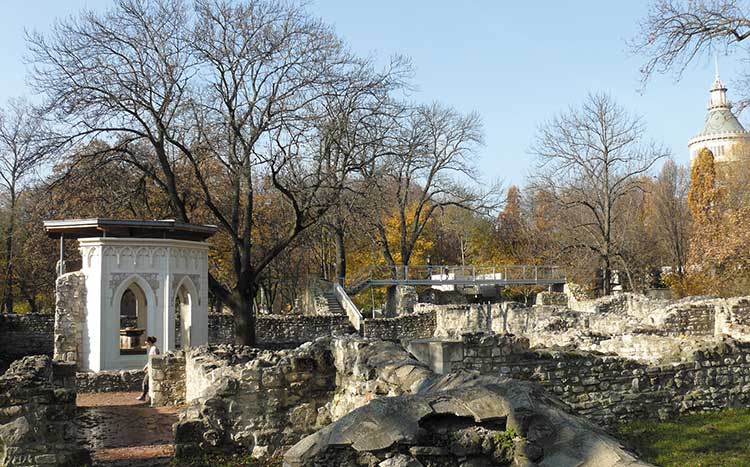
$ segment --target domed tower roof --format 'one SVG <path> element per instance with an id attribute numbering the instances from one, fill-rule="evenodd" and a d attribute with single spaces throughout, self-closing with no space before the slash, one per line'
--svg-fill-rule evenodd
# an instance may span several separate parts
<path id="1" fill-rule="evenodd" d="M 734 133 L 742 134 L 747 132 L 729 108 L 711 110 L 707 116 L 703 128 L 695 137 L 695 138 L 721 134 Z"/>
<path id="2" fill-rule="evenodd" d="M 720 79 L 718 65 L 717 61 L 715 78 L 710 90 L 710 101 L 708 107 L 708 113 L 703 128 L 694 138 L 703 138 L 708 136 L 728 134 L 745 134 L 747 132 L 731 110 L 732 106 L 727 97 L 727 88 Z"/>
<path id="3" fill-rule="evenodd" d="M 750 147 L 750 135 L 732 112 L 732 106 L 727 97 L 727 88 L 720 79 L 717 61 L 715 78 L 710 90 L 710 99 L 706 119 L 701 131 L 688 142 L 688 147 L 693 161 L 702 147 L 709 148 L 715 156 L 717 162 L 731 161 L 743 157 L 750 156 L 747 152 Z"/>

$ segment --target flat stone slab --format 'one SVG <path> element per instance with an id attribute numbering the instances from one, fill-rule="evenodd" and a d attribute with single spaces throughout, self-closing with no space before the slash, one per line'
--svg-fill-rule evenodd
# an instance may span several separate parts
<path id="1" fill-rule="evenodd" d="M 477 438 L 484 433 L 494 437 L 504 434 L 513 438 L 513 451 L 508 451 L 516 465 L 547 467 L 643 467 L 650 466 L 623 449 L 618 441 L 584 419 L 568 414 L 561 403 L 533 384 L 495 377 L 484 377 L 467 373 L 440 378 L 419 394 L 376 399 L 301 441 L 290 449 L 284 457 L 284 467 L 299 467 L 325 464 L 330 466 L 359 465 L 339 463 L 338 459 L 349 459 L 366 454 L 380 459 L 379 467 L 417 467 L 424 464 L 419 460 L 431 457 L 455 458 L 456 466 L 460 464 L 458 453 L 473 448 L 463 445 L 453 450 L 450 444 L 425 445 L 425 440 L 435 440 L 429 418 L 441 427 L 434 433 L 447 439 L 473 439 L 475 451 L 488 444 Z M 480 452 L 474 459 L 481 464 L 481 455 L 490 456 L 487 452 Z"/>

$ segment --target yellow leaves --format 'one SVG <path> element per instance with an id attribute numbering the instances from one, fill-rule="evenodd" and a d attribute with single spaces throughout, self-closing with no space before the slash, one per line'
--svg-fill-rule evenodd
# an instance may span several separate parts
<path id="1" fill-rule="evenodd" d="M 350 286 L 369 275 L 374 268 L 380 274 L 388 274 L 387 265 L 382 249 L 367 241 L 350 241 L 347 247 L 347 281 Z M 417 205 L 411 205 L 405 210 L 403 223 L 399 210 L 395 209 L 383 214 L 382 224 L 385 228 L 387 244 L 395 262 L 398 266 L 404 263 L 401 253 L 401 246 L 402 238 L 407 241 L 413 230 L 412 226 L 417 215 L 416 211 Z M 418 238 L 412 250 L 409 264 L 424 265 L 431 250 L 435 245 L 434 232 L 431 228 L 433 222 L 429 220 L 427 225 Z M 353 301 L 363 310 L 371 310 L 373 300 L 376 307 L 385 301 L 385 291 L 382 287 L 365 292 L 353 297 Z M 418 222 L 422 222 L 422 213 Z"/>
<path id="2" fill-rule="evenodd" d="M 417 203 L 414 203 L 405 209 L 403 222 L 398 209 L 384 215 L 384 225 L 386 229 L 386 235 L 387 241 L 396 264 L 403 264 L 404 260 L 401 256 L 400 245 L 404 234 L 406 242 L 413 231 L 413 224 L 423 222 L 424 213 L 421 211 L 417 220 Z M 427 253 L 432 247 L 434 243 L 430 236 L 429 228 L 432 221 L 428 221 L 427 225 L 415 244 L 408 262 L 411 264 L 426 264 Z M 402 222 L 405 230 L 402 233 Z"/>
<path id="3" fill-rule="evenodd" d="M 662 278 L 664 282 L 671 290 L 675 298 L 682 298 L 687 296 L 704 295 L 709 293 L 709 286 L 711 282 L 709 278 L 701 272 L 696 271 L 684 275 L 682 277 L 677 274 L 671 273 L 666 275 Z"/>
<path id="4" fill-rule="evenodd" d="M 677 294 L 711 294 L 727 296 L 745 293 L 750 276 L 750 196 L 747 190 L 746 168 L 739 162 L 722 163 L 718 168 L 714 166 L 712 153 L 708 150 L 702 149 L 693 164 L 691 175 L 691 185 L 688 200 L 695 222 L 686 277 L 673 281 L 671 285 Z"/>
<path id="5" fill-rule="evenodd" d="M 693 162 L 691 169 L 691 184 L 688 196 L 688 204 L 695 220 L 697 224 L 704 222 L 710 222 L 711 214 L 718 200 L 718 193 L 716 182 L 716 170 L 714 162 L 714 157 L 711 151 L 706 148 L 702 148 Z"/>
<path id="6" fill-rule="evenodd" d="M 709 254 L 719 222 L 717 209 L 718 193 L 716 186 L 716 173 L 713 154 L 706 148 L 702 148 L 691 166 L 691 182 L 688 194 L 688 204 L 694 220 L 694 234 L 688 258 L 689 269 L 696 270 L 701 270 L 713 262 Z"/>

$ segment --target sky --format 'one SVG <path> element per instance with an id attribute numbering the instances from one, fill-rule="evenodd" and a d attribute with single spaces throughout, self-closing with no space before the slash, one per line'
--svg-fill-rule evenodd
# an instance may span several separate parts
<path id="1" fill-rule="evenodd" d="M 679 163 L 688 164 L 687 141 L 702 128 L 714 72 L 713 59 L 707 58 L 691 65 L 678 82 L 675 75 L 656 75 L 643 88 L 639 71 L 643 58 L 629 54 L 626 41 L 635 36 L 640 20 L 648 13 L 649 0 L 618 2 L 583 0 L 545 0 L 514 2 L 503 0 L 465 1 L 427 0 L 312 0 L 308 9 L 334 27 L 355 53 L 384 61 L 394 53 L 410 57 L 415 71 L 413 101 L 429 103 L 435 100 L 464 112 L 478 112 L 484 124 L 485 144 L 477 153 L 483 183 L 499 180 L 507 184 L 523 184 L 535 163 L 529 149 L 539 126 L 557 114 L 583 102 L 588 93 L 607 92 L 632 113 L 642 116 L 649 138 L 666 145 Z M 0 102 L 21 95 L 34 96 L 26 81 L 24 29 L 46 32 L 56 19 L 68 17 L 85 8 L 100 10 L 110 7 L 112 0 L 5 0 L 0 26 Z M 733 98 L 733 71 L 741 65 L 737 56 L 720 56 L 721 76 Z M 740 119 L 745 125 L 748 119 L 741 115 Z"/>

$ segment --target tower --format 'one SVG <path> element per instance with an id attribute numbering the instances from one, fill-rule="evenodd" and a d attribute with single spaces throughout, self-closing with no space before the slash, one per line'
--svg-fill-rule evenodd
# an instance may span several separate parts
<path id="1" fill-rule="evenodd" d="M 710 99 L 708 107 L 708 113 L 702 130 L 688 142 L 691 162 L 695 159 L 700 149 L 705 147 L 712 151 L 716 162 L 726 162 L 738 159 L 750 144 L 750 135 L 744 128 L 733 113 L 731 104 L 727 98 L 727 89 L 720 78 L 717 59 L 715 77 L 710 90 Z"/>

